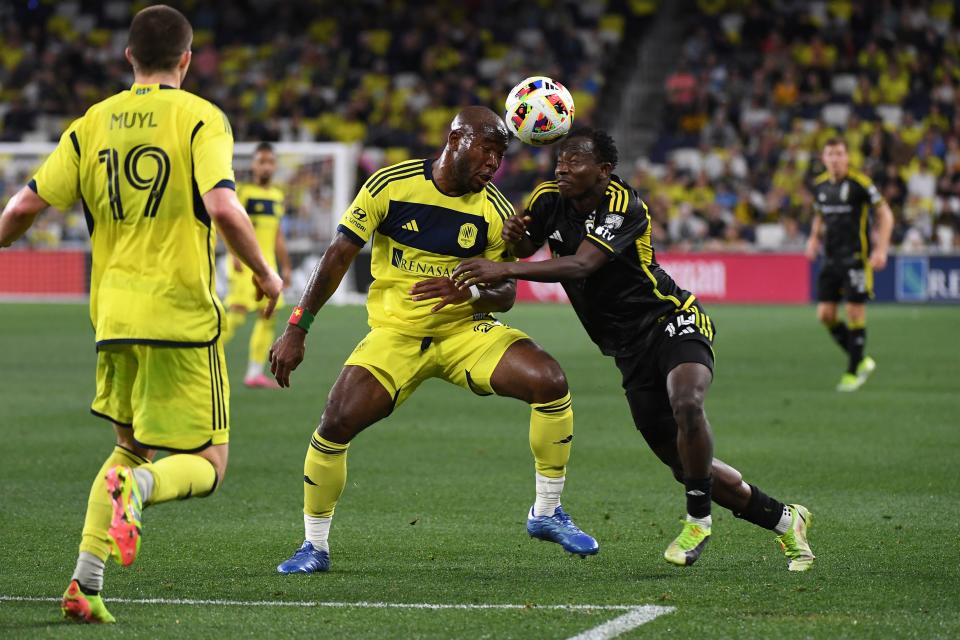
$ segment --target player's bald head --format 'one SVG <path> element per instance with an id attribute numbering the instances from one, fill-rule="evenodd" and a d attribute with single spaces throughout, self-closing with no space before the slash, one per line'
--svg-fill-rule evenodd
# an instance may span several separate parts
<path id="1" fill-rule="evenodd" d="M 509 143 L 509 133 L 503 120 L 489 108 L 481 106 L 469 106 L 461 110 L 451 123 L 451 132 L 457 132 L 464 137 L 481 137 L 485 139 L 505 144 Z"/>

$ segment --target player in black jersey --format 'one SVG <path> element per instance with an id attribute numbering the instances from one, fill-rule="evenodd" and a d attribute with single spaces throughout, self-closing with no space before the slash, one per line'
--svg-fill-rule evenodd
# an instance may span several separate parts
<path id="1" fill-rule="evenodd" d="M 659 459 L 672 469 L 675 478 L 686 486 L 687 514 L 681 534 L 671 543 L 664 554 L 666 561 L 683 566 L 695 563 L 711 534 L 711 499 L 743 519 L 776 532 L 793 572 L 811 568 L 814 558 L 806 539 L 811 514 L 801 505 L 785 505 L 745 482 L 737 470 L 713 457 L 713 437 L 704 410 L 704 399 L 712 381 L 714 358 L 712 348 L 715 326 L 691 293 L 680 288 L 657 263 L 651 243 L 651 222 L 647 206 L 629 185 L 612 173 L 617 161 L 617 148 L 608 133 L 582 128 L 561 141 L 555 173 L 557 180 L 541 184 L 533 193 L 523 216 L 511 217 L 504 226 L 503 237 L 517 257 L 531 256 L 546 240 L 555 258 L 540 262 L 497 263 L 479 259 L 466 260 L 453 272 L 461 287 L 496 283 L 511 278 L 562 283 L 585 330 L 604 354 L 613 357 L 622 374 L 623 386 L 636 426 Z"/>
<path id="2" fill-rule="evenodd" d="M 866 329 L 865 303 L 873 294 L 873 271 L 885 268 L 893 222 L 893 215 L 889 206 L 867 176 L 849 169 L 849 159 L 846 144 L 842 138 L 832 138 L 825 144 L 822 159 L 827 170 L 815 178 L 813 185 L 815 215 L 807 248 L 807 257 L 813 261 L 818 257 L 823 234 L 823 262 L 818 280 L 818 299 L 817 316 L 848 356 L 848 366 L 836 389 L 843 392 L 856 391 L 876 368 L 875 360 L 865 355 Z M 872 206 L 876 215 L 876 243 L 871 242 L 868 213 Z M 841 299 L 845 300 L 846 324 L 837 319 L 837 305 Z"/>

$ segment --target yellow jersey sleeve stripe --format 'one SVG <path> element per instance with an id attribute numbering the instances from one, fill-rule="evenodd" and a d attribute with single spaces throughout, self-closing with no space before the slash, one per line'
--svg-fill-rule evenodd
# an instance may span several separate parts
<path id="1" fill-rule="evenodd" d="M 610 182 L 607 192 L 610 196 L 610 201 L 609 210 L 612 212 L 626 213 L 629 200 L 629 197 L 626 189 L 622 186 L 614 182 Z"/>
<path id="2" fill-rule="evenodd" d="M 874 185 L 871 180 L 865 175 L 857 171 L 850 171 L 848 175 L 854 181 L 865 189 L 869 190 L 869 188 Z"/>
<path id="3" fill-rule="evenodd" d="M 541 184 L 534 189 L 531 195 L 531 202 L 541 195 L 542 193 L 559 191 L 557 183 L 554 181 L 549 181 Z"/>
<path id="4" fill-rule="evenodd" d="M 586 237 L 587 240 L 590 240 L 597 244 L 598 244 L 605 248 L 612 253 L 616 253 L 615 249 L 605 242 L 592 234 L 588 234 Z"/>
<path id="5" fill-rule="evenodd" d="M 543 195 L 547 193 L 559 193 L 559 190 L 555 182 L 548 182 L 542 184 L 535 189 L 531 195 L 526 205 L 526 209 L 531 209 L 537 200 Z"/>
<path id="6" fill-rule="evenodd" d="M 829 172 L 825 171 L 815 177 L 814 184 L 818 185 L 828 180 L 829 180 L 830 176 Z"/>

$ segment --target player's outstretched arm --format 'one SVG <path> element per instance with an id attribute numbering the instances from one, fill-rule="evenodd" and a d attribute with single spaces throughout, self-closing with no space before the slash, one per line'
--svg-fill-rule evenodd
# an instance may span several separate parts
<path id="1" fill-rule="evenodd" d="M 266 295 L 270 301 L 263 313 L 266 318 L 271 316 L 283 287 L 283 283 L 279 276 L 267 263 L 257 243 L 253 228 L 248 216 L 237 198 L 234 190 L 229 188 L 213 188 L 203 195 L 204 206 L 223 237 L 231 252 L 252 270 L 255 283 L 258 289 L 258 299 Z"/>
<path id="2" fill-rule="evenodd" d="M 24 187 L 9 200 L 0 218 L 0 247 L 8 247 L 25 233 L 35 221 L 37 215 L 50 205 L 29 187 Z"/>
<path id="3" fill-rule="evenodd" d="M 317 313 L 337 289 L 352 262 L 361 248 L 342 233 L 338 233 L 313 271 L 298 306 L 302 313 L 309 313 L 311 318 Z M 290 386 L 290 375 L 301 363 L 305 354 L 306 329 L 294 324 L 288 324 L 283 334 L 275 341 L 270 351 L 271 371 L 282 388 Z"/>
<path id="4" fill-rule="evenodd" d="M 469 259 L 462 262 L 454 271 L 452 275 L 462 290 L 475 285 L 498 283 L 508 279 L 518 279 L 545 282 L 556 282 L 567 280 L 586 278 L 609 261 L 609 256 L 590 242 L 584 241 L 580 245 L 576 254 L 537 262 L 520 262 L 502 263 L 481 259 Z"/>
<path id="5" fill-rule="evenodd" d="M 891 209 L 888 203 L 884 201 L 879 204 L 876 208 L 876 224 L 875 245 L 870 256 L 870 263 L 873 269 L 880 270 L 885 268 L 887 260 L 891 236 L 894 224 L 894 217 Z"/>

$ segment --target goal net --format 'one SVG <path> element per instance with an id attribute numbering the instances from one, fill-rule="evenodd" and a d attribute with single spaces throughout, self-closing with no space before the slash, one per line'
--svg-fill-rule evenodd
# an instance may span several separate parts
<path id="1" fill-rule="evenodd" d="M 285 294 L 288 301 L 296 302 L 313 268 L 334 235 L 339 218 L 354 197 L 359 156 L 359 146 L 336 143 L 273 143 L 278 161 L 274 184 L 282 189 L 286 197 L 286 212 L 283 228 L 294 269 L 292 280 Z M 88 292 L 90 260 L 89 238 L 79 202 L 72 210 L 61 212 L 49 207 L 36 221 L 28 233 L 11 247 L 0 252 L 0 295 L 3 299 L 44 300 L 85 300 Z M 29 181 L 55 144 L 54 143 L 0 143 L 0 198 L 3 204 Z M 234 165 L 237 183 L 251 180 L 250 168 L 256 143 L 236 143 Z M 349 274 L 332 301 L 338 303 L 362 302 L 364 294 L 357 278 Z M 221 296 L 225 295 L 227 259 L 221 241 L 218 250 L 218 288 Z"/>

